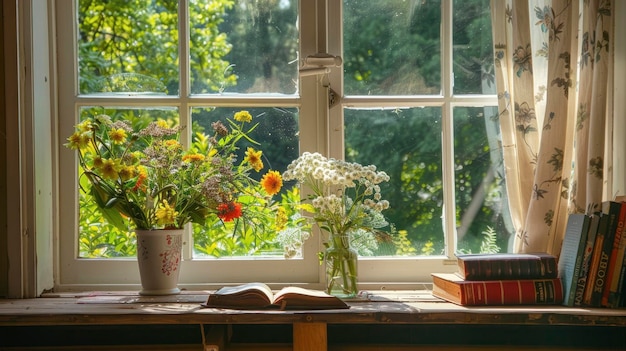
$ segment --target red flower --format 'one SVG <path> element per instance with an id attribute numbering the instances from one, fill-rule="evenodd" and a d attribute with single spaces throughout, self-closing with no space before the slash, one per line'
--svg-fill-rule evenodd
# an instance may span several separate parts
<path id="1" fill-rule="evenodd" d="M 217 209 L 218 213 L 217 214 L 219 218 L 225 222 L 233 221 L 233 219 L 241 217 L 242 213 L 242 204 L 235 202 L 230 202 L 224 203 L 218 205 Z"/>

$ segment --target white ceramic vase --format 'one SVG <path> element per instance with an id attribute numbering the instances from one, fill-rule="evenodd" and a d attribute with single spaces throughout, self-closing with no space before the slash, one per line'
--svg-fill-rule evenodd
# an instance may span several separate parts
<path id="1" fill-rule="evenodd" d="M 137 255 L 142 288 L 140 295 L 169 295 L 181 293 L 178 287 L 178 282 L 181 263 L 183 229 L 174 229 L 172 230 L 135 230 L 137 238 Z"/>

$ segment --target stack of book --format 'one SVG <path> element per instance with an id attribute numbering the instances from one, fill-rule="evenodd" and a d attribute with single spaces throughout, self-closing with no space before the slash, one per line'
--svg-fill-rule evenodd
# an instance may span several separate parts
<path id="1" fill-rule="evenodd" d="M 453 303 L 466 306 L 513 305 L 531 305 L 562 304 L 564 295 L 563 286 L 558 275 L 556 256 L 545 253 L 529 254 L 470 254 L 457 256 L 458 268 L 457 273 L 432 273 L 433 283 L 432 295 Z"/>
<path id="2" fill-rule="evenodd" d="M 591 215 L 581 214 L 569 214 L 566 232 L 559 257 L 559 270 L 563 283 L 565 295 L 563 304 L 567 306 L 601 307 L 614 308 L 626 307 L 626 257 L 625 253 L 626 245 L 626 203 L 621 201 L 604 201 L 600 211 Z"/>

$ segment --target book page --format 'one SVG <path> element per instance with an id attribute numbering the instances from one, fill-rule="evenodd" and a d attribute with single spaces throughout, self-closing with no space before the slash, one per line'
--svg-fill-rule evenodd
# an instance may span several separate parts
<path id="1" fill-rule="evenodd" d="M 300 308 L 304 307 L 315 308 L 346 308 L 348 307 L 343 301 L 336 297 L 328 294 L 324 291 L 307 289 L 299 287 L 285 287 L 275 294 L 274 304 L 288 309 L 291 308 Z"/>
<path id="2" fill-rule="evenodd" d="M 319 290 L 315 290 L 307 289 L 299 287 L 285 287 L 275 294 L 275 299 L 277 299 L 281 296 L 288 294 L 297 294 L 310 296 L 315 297 L 324 297 L 331 298 L 333 297 L 323 291 Z"/>
<path id="3" fill-rule="evenodd" d="M 267 285 L 263 283 L 254 282 L 252 283 L 248 283 L 236 286 L 223 287 L 216 291 L 215 294 L 226 295 L 248 294 L 252 290 L 257 290 L 261 292 L 267 296 L 267 301 L 273 301 L 273 294 L 271 290 Z"/>

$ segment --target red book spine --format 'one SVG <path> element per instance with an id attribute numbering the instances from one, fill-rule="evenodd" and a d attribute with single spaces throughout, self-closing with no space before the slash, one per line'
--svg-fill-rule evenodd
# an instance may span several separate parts
<path id="1" fill-rule="evenodd" d="M 512 280 L 490 281 L 465 281 L 462 285 L 461 304 L 466 305 L 512 305 L 555 304 L 561 304 L 563 300 L 563 291 L 560 279 L 539 280 Z"/>

